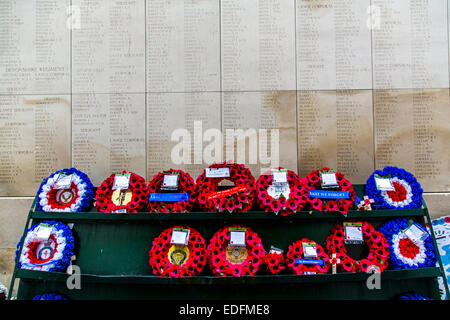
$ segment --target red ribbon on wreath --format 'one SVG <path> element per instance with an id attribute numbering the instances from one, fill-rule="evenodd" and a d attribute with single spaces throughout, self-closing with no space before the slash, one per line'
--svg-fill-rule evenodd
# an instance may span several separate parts
<path id="1" fill-rule="evenodd" d="M 232 212 L 245 212 L 252 208 L 254 199 L 255 189 L 255 179 L 248 168 L 241 164 L 222 162 L 224 163 L 213 164 L 208 168 L 229 168 L 230 177 L 222 177 L 212 178 L 206 177 L 206 168 L 197 179 L 198 202 L 202 210 L 212 212 L 221 212 L 225 211 Z M 224 180 L 228 180 L 235 183 L 235 187 L 227 190 L 217 191 L 219 183 Z"/>
<path id="2" fill-rule="evenodd" d="M 149 255 L 149 263 L 155 275 L 160 276 L 178 277 L 193 276 L 200 274 L 207 262 L 207 250 L 204 238 L 195 230 L 189 227 L 179 226 L 174 226 L 163 231 L 159 236 L 154 239 Z M 189 235 L 187 245 L 178 245 L 170 243 L 172 235 L 174 229 L 189 229 Z"/>
<path id="3" fill-rule="evenodd" d="M 216 232 L 211 239 L 208 246 L 209 262 L 212 272 L 217 276 L 236 276 L 253 275 L 257 272 L 264 261 L 265 253 L 261 240 L 256 233 L 249 228 L 238 225 L 233 225 L 235 226 L 226 227 Z M 233 247 L 229 246 L 230 238 L 230 228 L 245 229 L 245 247 Z"/>
<path id="4" fill-rule="evenodd" d="M 295 242 L 288 247 L 288 251 L 286 255 L 286 259 L 288 268 L 292 270 L 295 274 L 299 275 L 303 274 L 307 272 L 312 272 L 318 274 L 323 274 L 327 273 L 330 267 L 330 260 L 328 256 L 322 247 L 314 241 L 310 240 L 306 238 L 300 240 Z M 303 243 L 314 243 L 317 254 L 317 257 L 311 260 L 321 260 L 324 265 L 316 264 L 310 264 L 302 262 L 301 259 L 308 260 L 304 258 L 304 252 Z"/>
<path id="5" fill-rule="evenodd" d="M 97 211 L 104 212 L 111 212 L 121 210 L 127 210 L 125 211 L 134 213 L 143 209 L 146 205 L 148 200 L 147 195 L 147 188 L 145 179 L 137 174 L 130 172 L 129 187 L 125 190 L 112 190 L 116 173 L 113 174 L 102 182 L 102 183 L 98 188 L 96 192 L 96 205 Z M 126 170 L 121 173 L 126 174 Z"/>
<path id="6" fill-rule="evenodd" d="M 363 240 L 369 249 L 369 253 L 367 257 L 360 260 L 356 260 L 352 258 L 347 254 L 347 250 L 345 244 L 345 233 L 344 226 L 341 224 L 336 225 L 331 231 L 326 240 L 326 248 L 330 257 L 335 253 L 335 258 L 340 260 L 338 266 L 341 271 L 354 272 L 361 271 L 366 272 L 370 271 L 372 267 L 379 268 L 379 272 L 383 272 L 388 267 L 389 249 L 389 244 L 384 235 L 380 232 L 375 230 L 373 226 L 366 222 L 354 222 L 362 224 L 362 228 Z"/>
<path id="7" fill-rule="evenodd" d="M 173 173 L 178 175 L 177 184 L 178 187 L 177 192 L 189 194 L 189 201 L 148 201 L 148 208 L 149 212 L 162 212 L 166 213 L 173 212 L 187 212 L 191 211 L 195 203 L 196 199 L 196 187 L 194 179 L 187 173 L 181 170 L 170 169 L 169 173 Z M 164 173 L 159 172 L 158 174 L 154 175 L 148 186 L 148 191 L 149 195 L 152 193 L 160 193 L 164 191 L 161 189 L 164 179 L 164 175 L 168 173 Z"/>
<path id="8" fill-rule="evenodd" d="M 269 188 L 273 188 L 273 175 L 269 172 L 260 176 L 256 183 L 256 200 L 260 208 L 266 212 L 274 212 L 283 216 L 287 216 L 300 211 L 307 201 L 307 197 L 308 189 L 303 184 L 303 180 L 294 172 L 287 169 L 286 174 L 287 181 L 289 188 L 289 193 L 285 195 L 281 194 L 278 198 L 274 197 L 269 194 Z M 281 166 L 277 170 L 283 169 Z"/>
<path id="9" fill-rule="evenodd" d="M 343 174 L 339 172 L 335 172 L 336 174 L 336 180 L 338 184 L 336 191 L 349 191 L 350 199 L 328 199 L 324 200 L 317 198 L 308 198 L 307 202 L 310 209 L 320 211 L 337 211 L 345 215 L 346 215 L 349 210 L 351 210 L 356 200 L 356 194 L 350 181 L 345 178 Z M 317 190 L 321 189 L 321 182 L 320 171 L 331 171 L 331 169 L 326 167 L 318 170 L 315 170 L 310 173 L 304 178 L 307 186 L 309 190 Z"/>

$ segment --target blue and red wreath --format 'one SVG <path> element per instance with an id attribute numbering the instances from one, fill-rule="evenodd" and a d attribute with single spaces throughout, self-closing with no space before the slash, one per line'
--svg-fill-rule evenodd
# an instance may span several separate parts
<path id="1" fill-rule="evenodd" d="M 70 168 L 57 171 L 53 173 L 42 182 L 37 193 L 37 210 L 47 212 L 81 212 L 86 211 L 92 204 L 94 196 L 94 187 L 89 178 L 86 174 L 74 168 Z M 60 174 L 71 175 L 72 179 L 70 188 L 65 189 L 59 189 L 54 186 Z"/>
<path id="2" fill-rule="evenodd" d="M 19 259 L 19 251 L 22 239 L 18 242 L 16 253 L 16 262 L 18 259 L 18 268 L 24 269 L 44 271 L 65 271 L 70 263 L 74 248 L 74 239 L 72 232 L 68 226 L 60 222 L 47 220 L 34 225 L 27 231 L 21 253 Z M 48 240 L 42 240 L 37 237 L 40 226 L 52 229 Z"/>
<path id="3" fill-rule="evenodd" d="M 181 226 L 175 226 L 165 230 L 157 237 L 153 240 L 152 247 L 149 253 L 149 262 L 154 274 L 158 276 L 183 277 L 195 276 L 201 273 L 207 262 L 207 250 L 204 238 L 193 228 Z M 171 243 L 172 233 L 174 229 L 182 229 L 189 230 L 187 245 L 179 245 Z"/>
<path id="4" fill-rule="evenodd" d="M 330 267 L 330 261 L 328 256 L 322 247 L 314 241 L 304 238 L 289 245 L 288 251 L 286 255 L 286 259 L 288 268 L 295 274 L 300 275 L 307 273 L 323 274 L 327 273 Z M 317 254 L 317 259 L 304 259 L 304 254 L 303 243 L 314 243 L 316 248 Z M 321 262 L 319 263 L 312 263 L 314 262 Z"/>
<path id="5" fill-rule="evenodd" d="M 437 259 L 436 252 L 433 245 L 433 241 L 431 236 L 426 229 L 417 223 L 403 218 L 391 220 L 384 224 L 378 230 L 383 233 L 388 241 L 390 253 L 389 264 L 391 269 L 407 269 L 418 268 L 435 267 Z M 411 240 L 403 231 L 407 229 L 412 224 L 414 224 L 427 235 L 425 239 L 417 239 Z"/>
<path id="6" fill-rule="evenodd" d="M 407 209 L 420 208 L 422 205 L 422 198 L 423 190 L 420 184 L 412 174 L 401 168 L 391 166 L 387 166 L 382 170 L 375 170 L 366 182 L 366 193 L 368 197 L 374 199 L 373 205 L 375 209 Z M 391 185 L 396 189 L 392 191 L 378 190 L 375 179 L 376 176 L 387 178 L 391 181 Z"/>

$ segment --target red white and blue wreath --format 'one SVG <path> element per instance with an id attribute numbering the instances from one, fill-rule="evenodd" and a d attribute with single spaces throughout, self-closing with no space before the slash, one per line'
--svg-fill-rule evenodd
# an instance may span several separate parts
<path id="1" fill-rule="evenodd" d="M 389 166 L 381 170 L 376 170 L 368 179 L 366 183 L 366 193 L 368 197 L 374 199 L 373 207 L 376 209 L 407 209 L 420 208 L 422 205 L 422 198 L 423 190 L 420 184 L 412 174 L 401 168 Z M 376 183 L 384 179 L 389 180 L 392 190 L 387 190 Z"/>
<path id="2" fill-rule="evenodd" d="M 49 176 L 41 184 L 37 193 L 38 197 L 37 206 L 38 211 L 51 212 L 79 212 L 86 211 L 91 206 L 94 196 L 94 187 L 89 178 L 86 174 L 74 168 L 70 168 L 57 171 Z"/>
<path id="3" fill-rule="evenodd" d="M 395 219 L 389 221 L 380 227 L 379 231 L 383 233 L 388 241 L 390 254 L 389 261 L 389 265 L 391 269 L 407 269 L 418 268 L 435 267 L 437 259 L 433 244 L 433 241 L 431 236 L 424 227 L 417 223 L 406 219 Z"/>
<path id="4" fill-rule="evenodd" d="M 74 238 L 69 227 L 61 222 L 53 221 L 44 221 L 34 225 L 26 233 L 22 250 L 18 264 L 18 268 L 25 269 L 43 271 L 64 271 L 69 266 L 74 248 Z M 22 239 L 17 245 L 16 260 L 17 260 Z M 41 235 L 47 233 L 43 239 Z"/>

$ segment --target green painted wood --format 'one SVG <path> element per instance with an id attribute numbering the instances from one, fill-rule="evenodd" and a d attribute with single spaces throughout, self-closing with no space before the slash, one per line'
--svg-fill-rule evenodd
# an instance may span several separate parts
<path id="1" fill-rule="evenodd" d="M 46 218 L 74 223 L 76 265 L 81 269 L 82 290 L 68 290 L 65 283 L 67 275 L 63 273 L 50 273 L 16 269 L 14 277 L 21 278 L 17 299 L 28 299 L 45 292 L 55 291 L 65 294 L 73 299 L 190 299 L 244 299 L 248 298 L 271 299 L 389 299 L 408 291 L 417 291 L 436 299 L 440 298 L 436 277 L 444 273 L 440 268 L 432 268 L 412 270 L 386 271 L 381 276 L 381 290 L 369 290 L 366 285 L 367 273 L 350 273 L 298 276 L 287 273 L 277 276 L 270 275 L 263 270 L 253 277 L 235 277 L 215 278 L 207 266 L 199 277 L 188 278 L 163 278 L 154 276 L 148 262 L 148 253 L 152 245 L 152 240 L 168 227 L 183 225 L 197 229 L 208 243 L 213 234 L 222 227 L 232 224 L 241 224 L 251 228 L 260 236 L 266 249 L 272 245 L 287 250 L 290 244 L 305 237 L 324 245 L 329 232 L 334 225 L 348 219 L 368 221 L 376 228 L 389 219 L 397 217 L 407 217 L 423 225 L 428 217 L 426 209 L 403 210 L 351 211 L 346 218 L 339 213 L 307 212 L 303 211 L 287 218 L 255 210 L 247 213 L 235 214 L 199 212 L 180 214 L 157 214 L 153 213 L 117 214 L 95 212 L 95 207 L 84 213 L 52 213 L 36 212 L 33 205 L 28 216 L 35 223 Z M 358 245 L 348 245 L 349 254 L 357 260 L 367 255 L 367 247 Z M 355 185 L 356 193 L 362 198 L 365 185 Z"/>

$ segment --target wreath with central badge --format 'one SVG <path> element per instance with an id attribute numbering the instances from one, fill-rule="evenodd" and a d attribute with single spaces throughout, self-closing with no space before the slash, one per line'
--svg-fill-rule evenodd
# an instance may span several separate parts
<path id="1" fill-rule="evenodd" d="M 229 170 L 229 177 L 207 177 L 206 168 L 197 179 L 197 188 L 199 193 L 198 198 L 198 202 L 202 210 L 212 212 L 245 212 L 252 208 L 254 199 L 255 189 L 255 179 L 248 168 L 241 164 L 223 162 L 211 165 L 208 169 L 222 169 Z M 218 184 L 224 180 L 228 180 L 234 182 L 235 186 L 233 188 L 221 191 L 218 191 Z"/>
<path id="2" fill-rule="evenodd" d="M 401 218 L 389 221 L 380 227 L 379 231 L 385 235 L 389 244 L 390 253 L 389 264 L 391 269 L 407 269 L 433 267 L 436 265 L 437 257 L 435 252 L 431 235 L 418 223 Z M 416 231 L 424 237 L 411 238 L 408 232 L 404 232 L 410 228 L 416 228 L 412 232 Z"/>
<path id="3" fill-rule="evenodd" d="M 195 182 L 189 174 L 179 170 L 170 169 L 168 172 L 159 173 L 155 175 L 148 185 L 149 199 L 148 208 L 149 212 L 162 212 L 166 213 L 175 212 L 189 212 L 193 207 L 196 201 L 196 189 Z M 162 193 L 164 191 L 164 180 L 166 175 L 176 176 L 177 185 L 174 189 L 181 197 L 172 201 L 170 197 L 174 193 Z M 156 194 L 166 196 L 166 201 L 153 200 L 151 196 Z"/>
<path id="4" fill-rule="evenodd" d="M 96 206 L 98 211 L 103 212 L 128 212 L 135 213 L 143 209 L 147 204 L 147 188 L 145 179 L 137 174 L 130 172 L 129 175 L 129 184 L 127 189 L 117 189 L 113 190 L 114 181 L 117 174 L 113 174 L 102 182 L 102 183 L 98 188 L 96 194 Z M 122 175 L 127 175 L 126 171 L 123 171 Z"/>
<path id="5" fill-rule="evenodd" d="M 200 274 L 207 262 L 207 250 L 204 238 L 193 228 L 180 226 L 176 226 L 164 230 L 158 237 L 154 239 L 152 247 L 149 253 L 149 263 L 152 268 L 154 274 L 158 276 L 183 277 L 195 276 Z M 181 244 L 175 244 L 171 242 L 173 231 L 184 230 L 187 234 L 187 242 L 185 245 Z"/>
<path id="6" fill-rule="evenodd" d="M 36 202 L 38 211 L 49 212 L 81 212 L 86 211 L 91 206 L 94 196 L 94 187 L 87 175 L 80 171 L 74 168 L 70 168 L 57 171 L 53 173 L 42 182 L 37 193 L 38 201 Z"/>
<path id="7" fill-rule="evenodd" d="M 286 170 L 280 167 L 275 171 L 267 172 L 259 177 L 256 183 L 257 202 L 260 208 L 266 212 L 273 212 L 282 216 L 287 216 L 295 213 L 301 210 L 306 203 L 308 190 L 302 183 L 302 181 L 297 174 L 290 170 Z M 276 185 L 274 182 L 273 172 L 281 173 L 285 173 L 286 182 Z"/>
<path id="8" fill-rule="evenodd" d="M 17 244 L 16 262 L 18 258 L 18 268 L 25 269 L 43 271 L 64 271 L 69 266 L 74 248 L 74 238 L 69 227 L 61 222 L 51 221 L 45 221 L 34 225 L 27 231 L 23 244 L 23 248 L 19 258 L 19 251 L 22 240 Z M 43 239 L 39 237 L 40 233 L 44 228 L 49 238 Z"/>
<path id="9" fill-rule="evenodd" d="M 310 190 L 322 190 L 322 180 L 321 175 L 325 173 L 335 173 L 337 187 L 332 191 L 341 191 L 348 192 L 349 197 L 348 199 L 342 198 L 321 200 L 323 199 L 312 197 L 308 197 L 307 202 L 310 209 L 320 211 L 337 211 L 345 215 L 351 210 L 356 200 L 356 194 L 350 181 L 346 179 L 342 173 L 334 171 L 326 167 L 321 169 L 312 171 L 304 178 L 306 186 Z"/>
<path id="10" fill-rule="evenodd" d="M 337 265 L 341 271 L 354 272 L 361 271 L 368 272 L 374 269 L 379 272 L 383 272 L 388 267 L 389 249 L 389 245 L 388 241 L 381 231 L 376 231 L 372 225 L 366 222 L 352 222 L 353 225 L 361 227 L 362 236 L 364 243 L 368 246 L 369 250 L 368 256 L 360 260 L 355 260 L 348 255 L 345 242 L 346 240 L 346 235 L 343 224 L 336 225 L 331 231 L 326 240 L 326 248 L 332 265 Z"/>
<path id="11" fill-rule="evenodd" d="M 264 263 L 265 251 L 261 241 L 257 234 L 249 228 L 238 225 L 235 225 L 218 230 L 212 237 L 208 246 L 209 260 L 211 269 L 216 276 L 233 276 L 237 277 L 247 275 L 254 275 L 260 268 L 263 263 Z M 231 246 L 230 244 L 231 236 L 230 235 L 231 231 L 238 231 L 245 232 L 245 246 Z"/>

